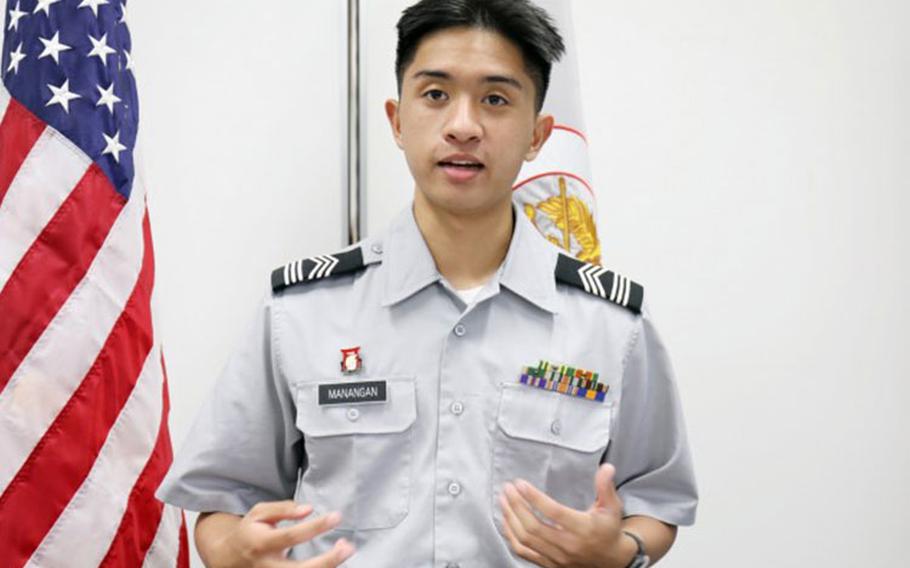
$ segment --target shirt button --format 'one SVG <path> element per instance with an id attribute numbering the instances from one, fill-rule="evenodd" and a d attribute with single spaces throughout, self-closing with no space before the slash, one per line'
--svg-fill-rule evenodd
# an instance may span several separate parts
<path id="1" fill-rule="evenodd" d="M 349 408 L 347 411 L 346 415 L 349 421 L 357 421 L 360 415 L 360 411 L 358 409 L 354 408 Z"/>
<path id="2" fill-rule="evenodd" d="M 450 406 L 450 410 L 454 415 L 458 415 L 462 414 L 464 410 L 464 406 L 462 402 L 458 401 L 454 401 Z"/>
<path id="3" fill-rule="evenodd" d="M 460 323 L 455 326 L 454 331 L 455 335 L 459 337 L 461 337 L 465 335 L 466 331 L 466 327 L 462 324 L 461 325 Z"/>
<path id="4" fill-rule="evenodd" d="M 559 435 L 561 431 L 561 424 L 560 420 L 557 419 L 552 422 L 550 428 L 551 432 L 555 435 Z"/>
<path id="5" fill-rule="evenodd" d="M 373 243 L 371 247 L 372 252 L 376 254 L 382 254 L 383 250 L 382 244 L 380 243 Z"/>
<path id="6" fill-rule="evenodd" d="M 453 481 L 448 484 L 447 490 L 450 495 L 454 497 L 458 496 L 461 493 L 462 489 L 459 483 Z"/>

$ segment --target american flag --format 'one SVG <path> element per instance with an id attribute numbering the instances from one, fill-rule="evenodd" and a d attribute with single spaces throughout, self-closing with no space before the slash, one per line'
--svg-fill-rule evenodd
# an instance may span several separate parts
<path id="1" fill-rule="evenodd" d="M 153 250 L 144 187 L 135 173 L 134 152 L 137 139 L 138 109 L 125 4 L 117 0 L 14 0 L 6 2 L 0 93 L 0 566 L 188 566 L 188 555 L 183 512 L 155 500 L 154 493 L 173 458 L 167 425 L 168 403 L 164 361 L 152 317 L 154 270 Z"/>

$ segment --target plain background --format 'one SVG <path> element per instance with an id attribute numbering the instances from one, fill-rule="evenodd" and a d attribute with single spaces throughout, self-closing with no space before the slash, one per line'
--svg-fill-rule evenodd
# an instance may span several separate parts
<path id="1" fill-rule="evenodd" d="M 576 0 L 573 5 L 583 101 L 606 264 L 643 282 L 676 366 L 701 493 L 697 525 L 682 531 L 665 567 L 762 567 L 899 565 L 910 520 L 909 326 L 910 232 L 903 220 L 910 207 L 910 41 L 910 4 L 902 0 L 728 0 L 631 2 Z M 141 140 L 157 253 L 158 324 L 169 369 L 173 444 L 179 448 L 195 414 L 266 289 L 270 269 L 288 260 L 335 250 L 343 244 L 344 2 L 190 2 L 161 0 L 129 3 L 142 116 Z M 406 1 L 365 0 L 367 233 L 377 232 L 409 199 L 412 188 L 403 159 L 391 139 L 380 105 L 393 93 L 394 22 Z"/>

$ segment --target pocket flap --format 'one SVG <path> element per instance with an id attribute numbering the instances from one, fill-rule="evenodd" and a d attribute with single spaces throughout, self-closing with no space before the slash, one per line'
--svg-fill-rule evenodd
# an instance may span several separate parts
<path id="1" fill-rule="evenodd" d="M 413 378 L 396 378 L 387 380 L 387 401 L 374 403 L 319 405 L 318 383 L 308 383 L 297 385 L 297 427 L 306 435 L 312 437 L 322 437 L 355 434 L 376 434 L 404 432 L 416 421 L 416 402 L 415 383 Z M 368 380 L 381 380 L 373 377 Z"/>
<path id="2" fill-rule="evenodd" d="M 612 415 L 612 404 L 592 401 L 518 384 L 503 384 L 497 422 L 500 429 L 509 437 L 546 443 L 588 453 L 605 449 L 609 441 Z"/>

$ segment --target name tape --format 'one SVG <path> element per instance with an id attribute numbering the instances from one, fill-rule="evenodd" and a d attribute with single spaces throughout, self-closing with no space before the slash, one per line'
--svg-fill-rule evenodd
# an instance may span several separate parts
<path id="1" fill-rule="evenodd" d="M 387 398 L 387 388 L 386 381 L 370 381 L 343 383 L 319 384 L 318 389 L 318 405 L 343 404 L 377 402 L 385 402 Z"/>

